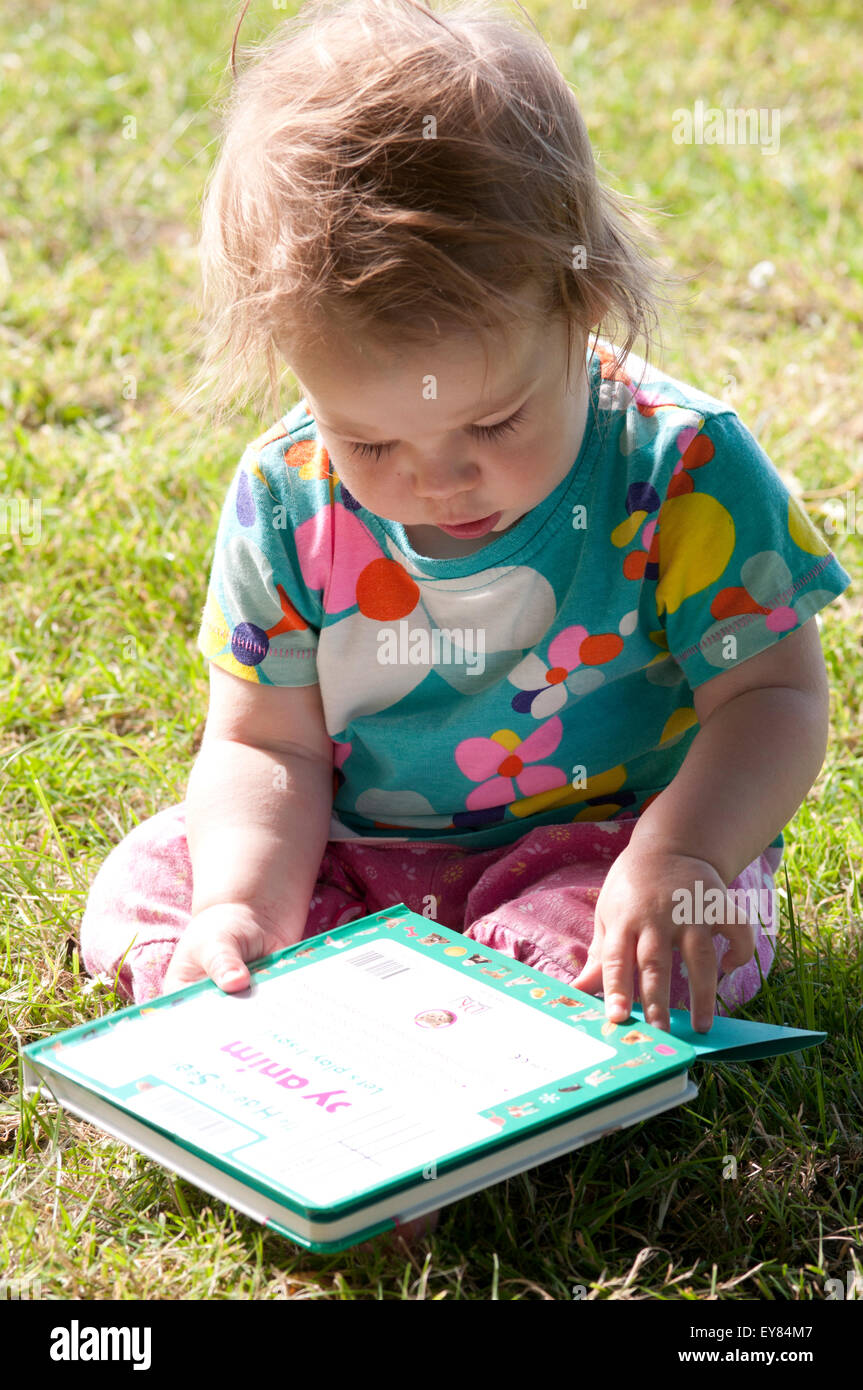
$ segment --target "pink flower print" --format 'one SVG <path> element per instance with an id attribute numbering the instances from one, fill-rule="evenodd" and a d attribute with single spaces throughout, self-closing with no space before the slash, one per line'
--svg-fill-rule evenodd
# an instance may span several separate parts
<path id="1" fill-rule="evenodd" d="M 792 574 L 784 558 L 775 550 L 765 550 L 749 557 L 740 567 L 741 585 L 724 587 L 713 598 L 709 610 L 716 621 L 701 635 L 700 648 L 707 663 L 719 669 L 726 669 L 728 664 L 721 638 L 733 633 L 736 640 L 736 657 L 739 662 L 763 650 L 770 641 L 806 622 L 830 598 L 829 591 L 815 590 L 795 597 Z"/>
<path id="2" fill-rule="evenodd" d="M 489 738 L 468 738 L 456 747 L 454 755 L 457 765 L 468 778 L 482 783 L 466 797 L 467 814 L 457 813 L 453 818 L 454 825 L 467 823 L 472 825 L 502 820 L 507 806 L 518 816 L 531 815 L 561 801 L 559 789 L 569 785 L 566 773 L 559 767 L 530 765 L 554 752 L 562 739 L 563 727 L 560 719 L 555 717 L 539 727 L 523 740 L 511 730 L 498 730 Z M 576 800 L 576 794 L 569 788 L 569 799 Z"/>
<path id="3" fill-rule="evenodd" d="M 598 667 L 616 658 L 623 649 L 623 639 L 618 633 L 604 633 L 591 636 L 583 625 L 574 625 L 564 629 L 549 643 L 547 664 L 535 653 L 529 653 L 508 676 L 509 682 L 519 687 L 519 693 L 512 699 L 512 708 L 519 713 L 530 713 L 534 718 L 543 719 L 553 715 L 567 703 L 570 693 L 583 696 L 604 683 L 605 677 Z"/>

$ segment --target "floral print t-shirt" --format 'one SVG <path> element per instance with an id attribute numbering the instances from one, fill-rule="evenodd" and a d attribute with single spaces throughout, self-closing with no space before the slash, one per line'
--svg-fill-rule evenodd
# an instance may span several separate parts
<path id="1" fill-rule="evenodd" d="M 431 840 L 467 849 L 506 846 L 540 825 L 637 818 L 672 781 L 699 729 L 692 690 L 792 633 L 850 585 L 849 577 L 756 441 L 730 406 L 630 358 L 616 371 L 608 344 L 587 353 L 590 399 L 584 437 L 570 471 L 544 501 L 484 547 L 461 559 L 427 558 L 413 550 L 402 525 L 365 510 L 336 476 L 304 400 L 244 451 L 221 514 L 198 648 L 209 661 L 246 680 L 279 687 L 319 684 L 326 725 L 334 746 L 331 839 Z"/>

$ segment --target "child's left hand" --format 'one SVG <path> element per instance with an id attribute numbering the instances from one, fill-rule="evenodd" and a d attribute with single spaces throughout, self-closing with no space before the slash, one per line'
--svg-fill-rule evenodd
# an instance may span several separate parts
<path id="1" fill-rule="evenodd" d="M 754 955 L 758 929 L 727 895 L 727 887 L 711 863 L 691 856 L 676 854 L 651 843 L 629 844 L 612 864 L 597 900 L 594 937 L 585 966 L 573 986 L 588 993 L 604 992 L 607 1016 L 619 1023 L 628 1018 L 633 1000 L 633 969 L 638 967 L 640 997 L 646 1021 L 668 1032 L 672 947 L 678 947 L 688 971 L 693 1028 L 699 1032 L 709 1032 L 714 1016 L 717 973 L 713 935 L 720 934 L 731 943 L 720 965 L 726 972 L 746 963 Z M 705 900 L 709 891 L 718 888 L 725 897 L 725 921 L 717 924 L 675 923 L 671 916 L 677 901 L 671 895 L 684 888 L 694 903 L 696 881 L 702 880 Z"/>

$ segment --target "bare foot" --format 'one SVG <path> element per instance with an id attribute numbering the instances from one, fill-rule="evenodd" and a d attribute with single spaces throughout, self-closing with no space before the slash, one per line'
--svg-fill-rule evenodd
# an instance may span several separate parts
<path id="1" fill-rule="evenodd" d="M 390 1234 L 393 1237 L 403 1236 L 408 1242 L 431 1235 L 438 1226 L 440 1215 L 439 1209 L 405 1223 L 399 1222 Z"/>
<path id="2" fill-rule="evenodd" d="M 399 1221 L 396 1226 L 361 1244 L 358 1249 L 371 1249 L 385 1245 L 396 1250 L 401 1248 L 401 1237 L 410 1245 L 418 1241 L 431 1236 L 439 1224 L 440 1210 L 435 1210 L 411 1221 L 403 1222 Z"/>

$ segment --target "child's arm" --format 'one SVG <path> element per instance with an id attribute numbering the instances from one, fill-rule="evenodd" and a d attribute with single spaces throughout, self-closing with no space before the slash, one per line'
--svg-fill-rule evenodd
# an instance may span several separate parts
<path id="1" fill-rule="evenodd" d="M 302 937 L 320 865 L 328 839 L 332 802 L 332 744 L 325 728 L 319 686 L 289 687 L 261 686 L 232 675 L 210 663 L 211 698 L 205 735 L 188 783 L 186 829 L 193 870 L 192 919 L 177 948 L 165 980 L 165 993 L 206 974 L 221 984 L 227 969 L 243 967 L 230 988 L 243 987 L 249 981 L 244 962 L 298 941 Z"/>
<path id="2" fill-rule="evenodd" d="M 799 631 L 694 690 L 694 704 L 700 728 L 675 779 L 640 817 L 629 844 L 612 866 L 597 903 L 595 937 L 590 959 L 574 985 L 591 993 L 603 988 L 609 1016 L 620 1022 L 628 1016 L 632 1001 L 633 969 L 637 964 L 645 1018 L 667 1029 L 671 946 L 678 945 L 688 967 L 694 1027 L 705 1032 L 712 1021 L 716 983 L 715 958 L 709 926 L 673 924 L 670 894 L 702 878 L 707 888 L 727 885 L 764 850 L 796 812 L 816 778 L 825 756 L 829 726 L 829 689 L 817 625 L 811 618 Z M 754 954 L 754 931 L 728 922 L 720 933 L 734 943 L 723 964 L 734 969 Z"/>
<path id="3" fill-rule="evenodd" d="M 823 763 L 829 737 L 829 686 L 817 624 L 813 617 L 797 631 L 757 655 L 701 685 L 693 692 L 695 712 L 701 726 L 676 777 L 640 818 L 631 840 L 650 838 L 712 864 L 726 883 L 731 882 L 791 820 L 814 782 Z"/>

